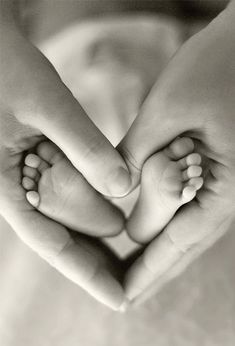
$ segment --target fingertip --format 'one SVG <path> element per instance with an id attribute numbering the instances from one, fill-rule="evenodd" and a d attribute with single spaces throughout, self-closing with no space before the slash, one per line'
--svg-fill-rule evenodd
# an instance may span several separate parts
<path id="1" fill-rule="evenodd" d="M 129 171 L 123 167 L 119 167 L 116 171 L 111 173 L 107 179 L 106 181 L 106 185 L 108 192 L 109 196 L 116 197 L 122 197 L 126 195 L 127 195 L 131 188 L 131 179 Z"/>
<path id="2" fill-rule="evenodd" d="M 118 310 L 120 313 L 126 313 L 130 305 L 130 303 L 129 299 L 126 299 L 121 305 Z"/>

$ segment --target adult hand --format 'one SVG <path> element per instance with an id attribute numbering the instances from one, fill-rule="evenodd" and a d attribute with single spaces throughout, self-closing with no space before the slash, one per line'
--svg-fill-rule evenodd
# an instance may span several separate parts
<path id="1" fill-rule="evenodd" d="M 193 138 L 197 146 L 197 151 L 204 157 L 205 184 L 195 200 L 181 209 L 165 229 L 145 250 L 127 272 L 125 285 L 127 294 L 130 299 L 140 297 L 142 292 L 155 283 L 159 287 L 178 274 L 199 254 L 225 233 L 234 217 L 235 202 L 235 102 L 235 6 L 233 3 L 203 30 L 192 38 L 183 46 L 172 60 L 150 93 L 143 106 L 142 110 L 125 138 L 120 145 L 120 150 L 126 158 L 133 176 L 133 187 L 138 183 L 141 169 L 144 162 L 148 157 L 168 144 L 176 137 L 183 134 Z"/>
<path id="2" fill-rule="evenodd" d="M 57 73 L 44 56 L 23 37 L 15 22 L 13 14 L 14 1 L 0 1 L 0 8 L 0 155 L 0 212 L 23 240 L 65 275 L 83 287 L 97 298 L 117 310 L 124 300 L 123 291 L 120 285 L 107 268 L 107 258 L 105 254 L 98 254 L 92 242 L 87 246 L 87 239 L 79 238 L 74 239 L 71 233 L 62 226 L 38 213 L 26 202 L 25 193 L 21 186 L 22 175 L 21 171 L 25 153 L 46 137 L 55 142 L 68 157 L 73 164 L 84 176 L 92 186 L 105 195 L 114 196 L 120 196 L 127 192 L 130 182 L 129 174 L 124 162 L 119 154 L 93 124 L 73 96 L 61 81 Z M 117 216 L 110 225 L 119 225 L 121 230 L 123 223 L 123 219 L 117 211 Z"/>

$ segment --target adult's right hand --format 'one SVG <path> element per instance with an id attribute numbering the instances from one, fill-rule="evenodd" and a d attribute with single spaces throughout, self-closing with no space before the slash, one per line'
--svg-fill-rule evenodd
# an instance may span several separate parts
<path id="1" fill-rule="evenodd" d="M 25 39 L 16 24 L 13 14 L 14 1 L 0 1 L 0 154 L 0 212 L 18 234 L 26 243 L 65 275 L 83 287 L 97 298 L 117 310 L 124 300 L 123 290 L 116 279 L 111 274 L 107 265 L 108 260 L 105 254 L 97 254 L 97 248 L 90 242 L 81 237 L 72 238 L 71 233 L 62 226 L 40 214 L 29 205 L 25 198 L 25 193 L 21 186 L 21 171 L 25 152 L 31 149 L 46 137 L 55 143 L 67 156 L 73 164 L 84 176 L 91 185 L 100 192 L 109 196 L 120 196 L 125 194 L 129 188 L 130 181 L 128 170 L 120 155 L 89 119 L 79 104 L 62 82 L 54 69 L 45 57 Z M 114 217 L 113 223 L 120 224 L 120 230 L 124 224 L 119 212 L 117 218 Z"/>

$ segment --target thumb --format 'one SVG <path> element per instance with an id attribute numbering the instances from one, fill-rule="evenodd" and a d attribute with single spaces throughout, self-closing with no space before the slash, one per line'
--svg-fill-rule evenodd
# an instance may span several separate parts
<path id="1" fill-rule="evenodd" d="M 136 186 L 139 180 L 142 167 L 145 161 L 154 153 L 160 150 L 167 145 L 178 136 L 188 131 L 192 131 L 199 126 L 200 118 L 195 116 L 189 112 L 185 112 L 183 106 L 179 107 L 176 102 L 167 100 L 165 101 L 166 97 L 162 96 L 162 91 L 159 87 L 159 83 L 153 87 L 153 88 L 145 101 L 139 114 L 133 123 L 126 135 L 118 146 L 119 151 L 125 159 L 132 176 L 132 183 L 133 187 Z"/>
<path id="2" fill-rule="evenodd" d="M 46 89 L 48 94 L 39 95 L 41 96 L 38 115 L 31 120 L 30 125 L 37 128 L 60 148 L 70 160 L 73 165 L 79 170 L 90 184 L 97 190 L 105 195 L 118 197 L 124 195 L 128 192 L 130 183 L 130 178 L 128 169 L 122 157 L 90 119 L 78 102 L 67 88 L 59 79 L 58 75 L 53 74 Z"/>
<path id="3" fill-rule="evenodd" d="M 2 79 L 5 83 L 1 83 L 1 104 L 6 110 L 7 114 L 13 113 L 19 121 L 25 125 L 40 131 L 52 141 L 63 151 L 73 164 L 83 175 L 91 185 L 105 195 L 114 196 L 120 196 L 127 193 L 130 182 L 128 170 L 124 161 L 118 152 L 114 149 L 110 143 L 101 133 L 88 117 L 82 108 L 65 85 L 62 82 L 59 76 L 53 67 L 47 59 L 21 35 L 21 33 L 13 28 L 7 31 L 6 47 L 1 48 L 1 73 L 4 74 Z M 25 136 L 24 132 L 15 137 Z M 15 58 L 17 55 L 17 63 Z"/>

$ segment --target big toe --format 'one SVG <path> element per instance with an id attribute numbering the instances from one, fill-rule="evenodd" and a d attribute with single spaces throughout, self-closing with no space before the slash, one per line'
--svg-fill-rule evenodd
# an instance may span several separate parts
<path id="1" fill-rule="evenodd" d="M 50 164 L 54 164 L 59 161 L 64 157 L 63 153 L 54 143 L 47 141 L 40 143 L 37 148 L 37 154 L 44 160 L 48 163 Z"/>
<path id="2" fill-rule="evenodd" d="M 180 138 L 176 138 L 164 151 L 165 153 L 170 159 L 174 160 L 178 160 L 189 154 L 193 152 L 194 148 L 194 143 L 192 139 L 188 137 L 178 137 Z"/>

